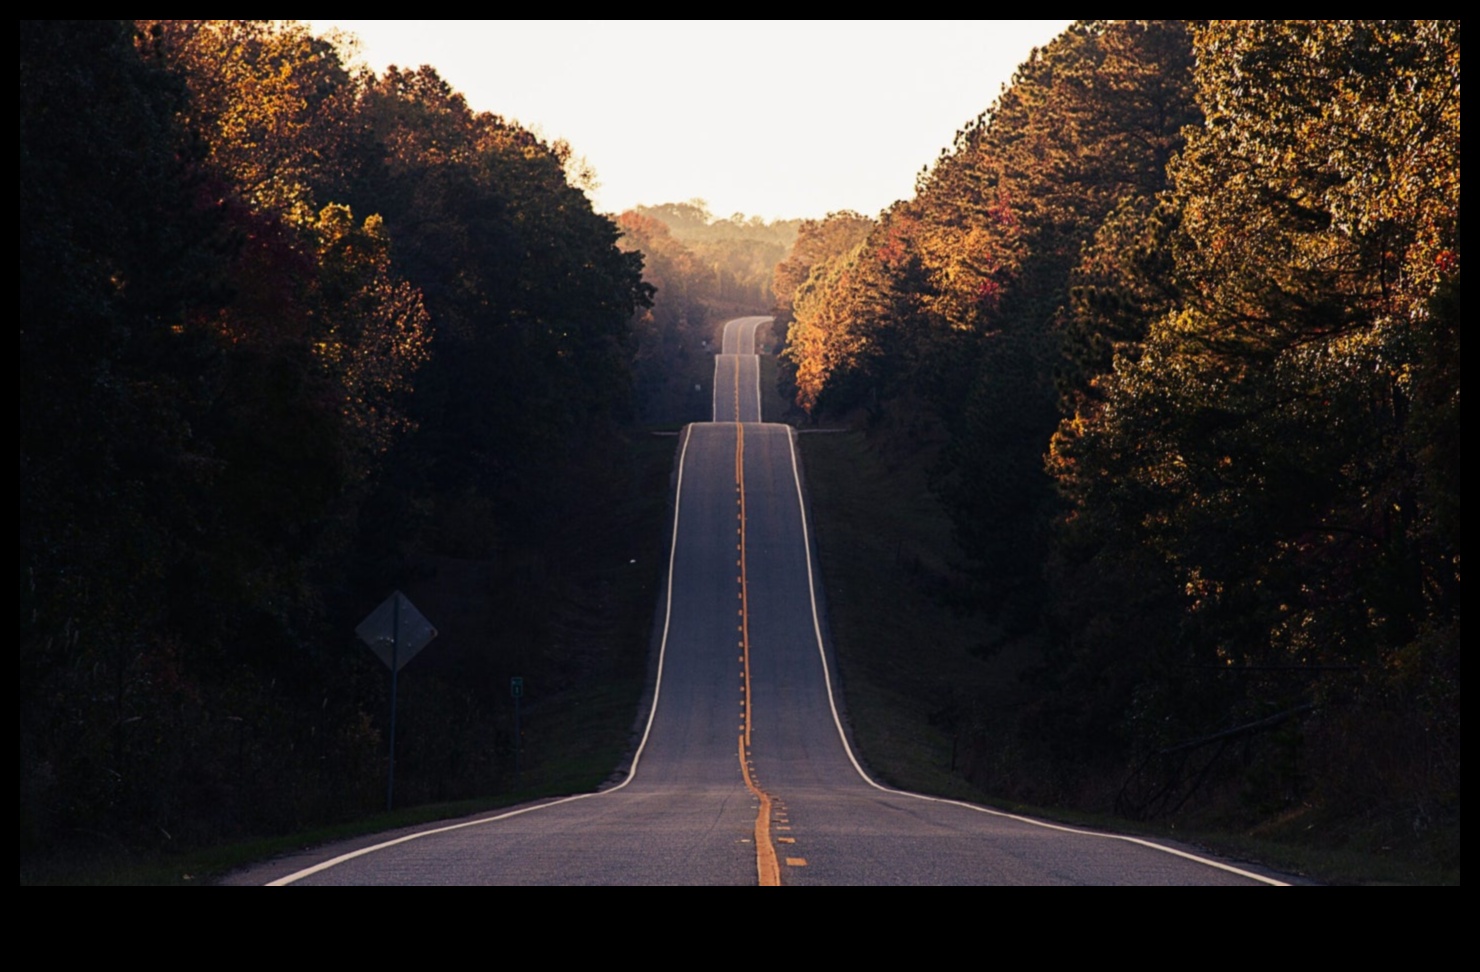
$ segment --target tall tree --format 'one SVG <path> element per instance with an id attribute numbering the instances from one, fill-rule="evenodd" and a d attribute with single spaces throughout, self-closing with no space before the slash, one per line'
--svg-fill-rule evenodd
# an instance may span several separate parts
<path id="1" fill-rule="evenodd" d="M 851 211 L 830 212 L 823 220 L 807 220 L 802 223 L 790 251 L 785 259 L 776 265 L 772 282 L 772 291 L 784 324 L 790 314 L 795 293 L 817 267 L 831 259 L 843 255 L 862 242 L 874 225 L 873 220 Z"/>
<path id="2" fill-rule="evenodd" d="M 587 197 L 566 181 L 564 154 L 527 131 L 491 114 L 477 114 L 429 66 L 413 71 L 392 68 L 365 89 L 359 110 L 378 148 L 380 163 L 367 167 L 353 197 L 377 205 L 391 236 L 393 260 L 424 293 L 437 328 L 415 416 L 422 426 L 413 445 L 433 491 L 445 497 L 475 489 L 505 512 L 500 529 L 516 532 L 548 525 L 559 468 L 581 441 L 631 413 L 629 324 L 635 308 L 649 298 L 641 282 L 641 256 L 619 250 L 615 223 L 593 212 Z"/>
<path id="3" fill-rule="evenodd" d="M 1063 373 L 1064 336 L 1058 324 L 1070 297 L 1071 273 L 1102 224 L 1118 207 L 1151 197 L 1165 185 L 1165 164 L 1181 143 L 1183 128 L 1199 117 L 1192 99 L 1190 39 L 1182 22 L 1080 23 L 1029 59 L 990 114 L 961 134 L 957 150 L 922 184 L 921 197 L 939 211 L 923 244 L 936 277 L 939 313 L 955 327 L 977 335 L 974 382 L 950 394 L 959 407 L 947 418 L 954 430 L 943 483 L 964 543 L 983 565 L 983 592 L 1012 628 L 1036 626 L 1042 606 L 1041 576 L 1054 506 L 1051 482 L 1042 470 L 1042 456 L 1059 417 L 1055 377 Z"/>

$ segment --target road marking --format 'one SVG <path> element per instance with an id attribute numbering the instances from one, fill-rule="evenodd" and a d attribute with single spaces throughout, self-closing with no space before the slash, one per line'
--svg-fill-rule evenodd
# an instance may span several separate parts
<path id="1" fill-rule="evenodd" d="M 752 724 L 751 700 L 750 661 L 748 622 L 748 593 L 745 525 L 746 521 L 746 499 L 744 481 L 744 437 L 743 424 L 736 421 L 736 479 L 738 486 L 738 516 L 740 524 L 740 552 L 739 597 L 740 602 L 742 665 L 744 687 L 743 694 L 745 713 L 745 727 L 744 746 L 749 750 Z"/>
<path id="2" fill-rule="evenodd" d="M 769 827 L 770 797 L 753 782 L 744 758 L 745 746 L 743 734 L 739 739 L 738 744 L 742 774 L 747 788 L 758 799 L 759 804 L 755 827 L 755 838 L 758 884 L 762 886 L 780 886 L 780 874 L 775 851 L 770 838 Z"/>
<path id="3" fill-rule="evenodd" d="M 760 377 L 759 356 L 754 354 L 752 359 L 755 365 L 755 391 L 756 417 L 755 421 L 760 422 L 764 422 L 763 409 L 760 388 Z M 753 342 L 754 334 L 754 327 L 751 333 Z"/>
<path id="4" fill-rule="evenodd" d="M 771 798 L 752 778 L 750 762 L 750 747 L 753 727 L 749 636 L 748 627 L 748 591 L 745 529 L 746 517 L 746 497 L 744 479 L 744 426 L 738 419 L 738 399 L 737 395 L 736 448 L 736 473 L 740 524 L 740 591 L 742 626 L 741 648 L 742 680 L 742 705 L 744 713 L 744 728 L 736 746 L 746 788 L 759 800 L 755 828 L 758 882 L 760 886 L 780 886 L 780 871 L 770 833 Z"/>
<path id="5" fill-rule="evenodd" d="M 786 865 L 790 867 L 803 867 L 807 866 L 807 862 L 805 858 L 797 857 L 787 857 L 785 860 Z"/>

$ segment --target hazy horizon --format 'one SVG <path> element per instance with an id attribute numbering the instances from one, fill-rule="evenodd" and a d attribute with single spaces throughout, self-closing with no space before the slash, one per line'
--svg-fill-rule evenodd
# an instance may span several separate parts
<path id="1" fill-rule="evenodd" d="M 553 140 L 564 138 L 596 171 L 594 204 L 605 212 L 703 197 L 716 217 L 739 212 L 768 219 L 818 217 L 843 208 L 871 215 L 912 194 L 915 176 L 949 145 L 957 129 L 989 107 L 1031 50 L 1057 37 L 1072 21 L 835 22 L 562 22 L 313 20 L 314 31 L 344 30 L 360 38 L 360 56 L 371 68 L 431 66 L 475 108 L 511 118 Z"/>

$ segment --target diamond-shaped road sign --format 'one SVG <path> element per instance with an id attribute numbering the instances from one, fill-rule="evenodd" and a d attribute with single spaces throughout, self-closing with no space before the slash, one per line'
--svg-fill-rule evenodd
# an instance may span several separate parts
<path id="1" fill-rule="evenodd" d="M 363 620 L 355 630 L 357 635 L 372 649 L 387 667 L 391 667 L 394 661 L 395 670 L 399 671 L 427 644 L 436 637 L 437 631 L 400 591 L 396 591 Z"/>

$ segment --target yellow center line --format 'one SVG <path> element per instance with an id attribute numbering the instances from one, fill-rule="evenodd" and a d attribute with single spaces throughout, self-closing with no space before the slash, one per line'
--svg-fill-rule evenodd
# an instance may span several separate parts
<path id="1" fill-rule="evenodd" d="M 738 380 L 737 376 L 736 421 L 737 446 L 736 451 L 736 480 L 738 489 L 740 554 L 741 641 L 743 730 L 737 740 L 737 754 L 746 788 L 757 798 L 759 805 L 754 830 L 758 882 L 760 886 L 780 886 L 780 867 L 770 833 L 771 799 L 755 782 L 750 774 L 749 761 L 752 721 L 750 653 L 748 623 L 748 589 L 746 567 L 746 505 L 744 475 L 744 445 L 743 424 L 738 421 Z"/>
<path id="2" fill-rule="evenodd" d="M 746 762 L 743 735 L 739 740 L 740 765 L 746 786 L 759 802 L 759 806 L 754 831 L 759 886 L 780 886 L 780 874 L 778 858 L 770 836 L 770 817 L 771 798 L 753 782 Z"/>

